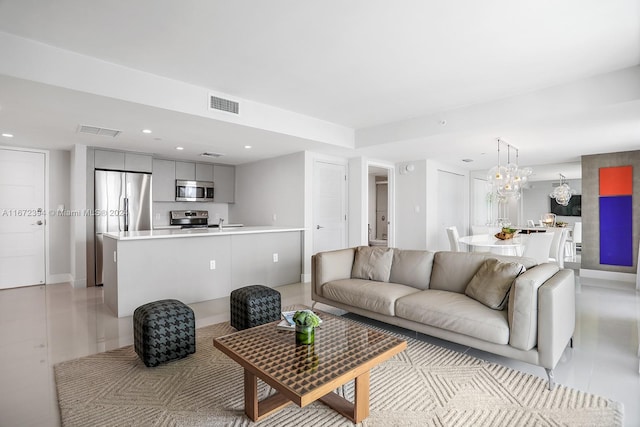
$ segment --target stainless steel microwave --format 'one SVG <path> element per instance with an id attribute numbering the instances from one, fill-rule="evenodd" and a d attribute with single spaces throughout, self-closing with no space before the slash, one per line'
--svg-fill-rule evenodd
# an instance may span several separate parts
<path id="1" fill-rule="evenodd" d="M 214 183 L 206 181 L 176 180 L 176 194 L 175 201 L 214 201 Z"/>

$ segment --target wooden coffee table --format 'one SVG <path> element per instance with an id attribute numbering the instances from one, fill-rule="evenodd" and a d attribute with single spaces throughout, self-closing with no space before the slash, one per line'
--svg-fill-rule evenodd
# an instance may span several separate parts
<path id="1" fill-rule="evenodd" d="M 370 369 L 404 350 L 407 345 L 406 341 L 390 335 L 326 313 L 315 311 L 323 320 L 322 326 L 315 331 L 315 345 L 295 345 L 295 332 L 276 329 L 277 321 L 214 339 L 214 346 L 244 367 L 244 390 L 245 412 L 252 421 L 258 421 L 292 403 L 302 407 L 319 400 L 355 423 L 359 423 L 369 415 L 369 393 Z M 335 389 L 351 380 L 355 380 L 354 403 L 336 394 Z M 258 378 L 274 388 L 278 392 L 258 402 Z"/>

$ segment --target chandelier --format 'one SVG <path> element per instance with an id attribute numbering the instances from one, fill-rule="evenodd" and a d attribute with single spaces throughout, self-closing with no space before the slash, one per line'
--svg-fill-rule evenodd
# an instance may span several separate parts
<path id="1" fill-rule="evenodd" d="M 488 173 L 488 180 L 493 188 L 493 192 L 497 194 L 499 201 L 506 201 L 510 199 L 516 200 L 520 199 L 522 187 L 527 181 L 529 177 L 532 173 L 532 169 L 528 167 L 520 168 L 518 164 L 518 149 L 499 138 L 497 139 L 498 165 L 490 169 Z M 507 164 L 502 166 L 500 155 L 500 144 L 506 145 L 507 149 Z M 515 150 L 515 163 L 511 163 L 511 150 Z"/>
<path id="2" fill-rule="evenodd" d="M 550 197 L 554 198 L 558 204 L 564 206 L 568 206 L 570 200 L 572 196 L 575 192 L 575 190 L 571 189 L 567 183 L 564 175 L 559 174 L 561 179 L 560 185 L 554 189 L 553 193 L 550 193 Z"/>

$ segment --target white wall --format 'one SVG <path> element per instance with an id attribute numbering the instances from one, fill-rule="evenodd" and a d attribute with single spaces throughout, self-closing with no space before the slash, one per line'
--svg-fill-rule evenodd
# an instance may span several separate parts
<path id="1" fill-rule="evenodd" d="M 73 281 L 73 286 L 81 288 L 87 286 L 87 222 L 85 216 L 72 216 L 70 219 L 70 261 L 71 263 L 70 268 Z M 70 160 L 71 167 L 70 170 L 70 205 L 71 211 L 83 212 L 87 207 L 87 148 L 85 145 L 75 144 L 71 151 Z"/>
<path id="2" fill-rule="evenodd" d="M 305 152 L 300 152 L 289 155 L 236 166 L 236 196 L 234 204 L 229 205 L 229 216 L 233 222 L 238 222 L 247 225 L 304 226 L 305 222 Z"/>
<path id="3" fill-rule="evenodd" d="M 70 236 L 70 217 L 57 209 L 61 207 L 67 211 L 70 207 L 70 179 L 71 155 L 70 151 L 49 150 L 49 213 L 48 217 L 49 237 L 49 267 L 47 283 L 57 283 L 71 280 Z"/>
<path id="4" fill-rule="evenodd" d="M 349 234 L 348 245 L 351 247 L 363 245 L 368 245 L 368 230 L 367 226 L 368 202 L 368 166 L 365 158 L 360 157 L 349 159 L 348 184 L 348 236 Z"/>
<path id="5" fill-rule="evenodd" d="M 395 178 L 395 196 L 396 200 L 395 223 L 396 247 L 404 249 L 419 249 L 423 250 L 427 248 L 426 231 L 426 199 L 427 195 L 426 160 L 400 163 L 396 166 Z M 406 171 L 406 166 L 413 166 L 413 171 Z"/>
<path id="6" fill-rule="evenodd" d="M 369 174 L 368 177 L 368 236 L 369 240 L 376 238 L 377 230 L 376 218 L 377 202 L 377 190 L 375 182 L 375 174 Z"/>

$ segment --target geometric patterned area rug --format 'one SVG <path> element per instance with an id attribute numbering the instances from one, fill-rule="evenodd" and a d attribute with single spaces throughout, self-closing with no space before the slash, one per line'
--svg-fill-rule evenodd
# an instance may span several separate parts
<path id="1" fill-rule="evenodd" d="M 371 370 L 370 415 L 360 425 L 365 426 L 616 426 L 623 424 L 623 406 L 619 403 L 594 395 L 559 385 L 551 392 L 546 389 L 546 380 L 415 339 L 402 336 L 408 343 L 408 349 Z M 152 368 L 145 367 L 131 346 L 57 364 L 54 368 L 62 426 L 245 426 L 254 425 L 244 414 L 243 403 L 243 369 L 213 346 L 212 338 L 236 331 L 226 322 L 197 329 L 196 353 L 186 358 Z M 290 405 L 255 425 L 265 426 L 347 426 L 353 424 L 328 407 L 316 402 L 304 408 Z M 353 397 L 353 381 L 336 391 L 350 401 Z M 261 382 L 259 390 L 261 399 L 273 392 L 269 386 Z"/>

